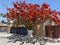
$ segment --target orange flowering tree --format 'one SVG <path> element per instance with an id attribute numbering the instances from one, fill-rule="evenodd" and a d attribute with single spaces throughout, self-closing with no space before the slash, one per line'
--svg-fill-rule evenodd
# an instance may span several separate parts
<path id="1" fill-rule="evenodd" d="M 25 1 L 24 2 L 20 2 L 20 3 L 17 2 L 13 3 L 14 7 L 12 8 L 6 8 L 8 9 L 8 13 L 6 14 L 8 14 L 8 18 L 11 20 L 16 20 L 16 25 L 18 26 L 20 24 L 26 24 L 29 28 L 33 26 L 33 24 L 38 24 L 43 23 L 48 19 L 50 19 L 57 23 L 57 25 L 60 25 L 60 18 L 59 20 L 58 15 L 60 15 L 60 12 L 58 12 L 55 10 L 51 10 L 49 6 L 49 4 L 43 3 L 42 5 L 29 3 L 30 4 L 26 4 Z"/>

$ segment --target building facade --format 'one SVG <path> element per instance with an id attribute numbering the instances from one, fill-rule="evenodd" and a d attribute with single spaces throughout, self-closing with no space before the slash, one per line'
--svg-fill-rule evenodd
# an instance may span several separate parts
<path id="1" fill-rule="evenodd" d="M 9 25 L 5 24 L 0 24 L 0 32 L 8 32 L 9 30 Z"/>

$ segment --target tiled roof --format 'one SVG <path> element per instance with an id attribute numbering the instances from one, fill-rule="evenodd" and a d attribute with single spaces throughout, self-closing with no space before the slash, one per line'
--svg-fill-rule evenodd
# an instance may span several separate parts
<path id="1" fill-rule="evenodd" d="M 0 24 L 0 26 L 8 26 L 10 25 L 4 24 Z"/>

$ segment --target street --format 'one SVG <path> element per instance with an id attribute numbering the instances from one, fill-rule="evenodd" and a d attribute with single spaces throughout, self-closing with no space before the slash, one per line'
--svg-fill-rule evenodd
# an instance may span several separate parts
<path id="1" fill-rule="evenodd" d="M 8 34 L 3 32 L 2 34 L 0 31 L 0 45 L 20 45 L 20 42 L 18 40 L 16 43 L 10 42 L 8 44 L 9 39 L 6 38 L 8 37 L 13 34 Z M 49 43 L 49 42 L 44 45 L 60 45 L 60 43 Z M 36 44 L 26 43 L 22 44 L 25 45 L 41 45 L 37 42 Z"/>

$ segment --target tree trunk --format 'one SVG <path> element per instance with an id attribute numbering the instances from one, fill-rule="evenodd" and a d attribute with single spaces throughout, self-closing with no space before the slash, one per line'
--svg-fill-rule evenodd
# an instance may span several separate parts
<path id="1" fill-rule="evenodd" d="M 34 27 L 33 34 L 35 36 L 45 36 L 45 30 L 44 23 L 39 24 L 41 25 L 37 25 Z"/>

